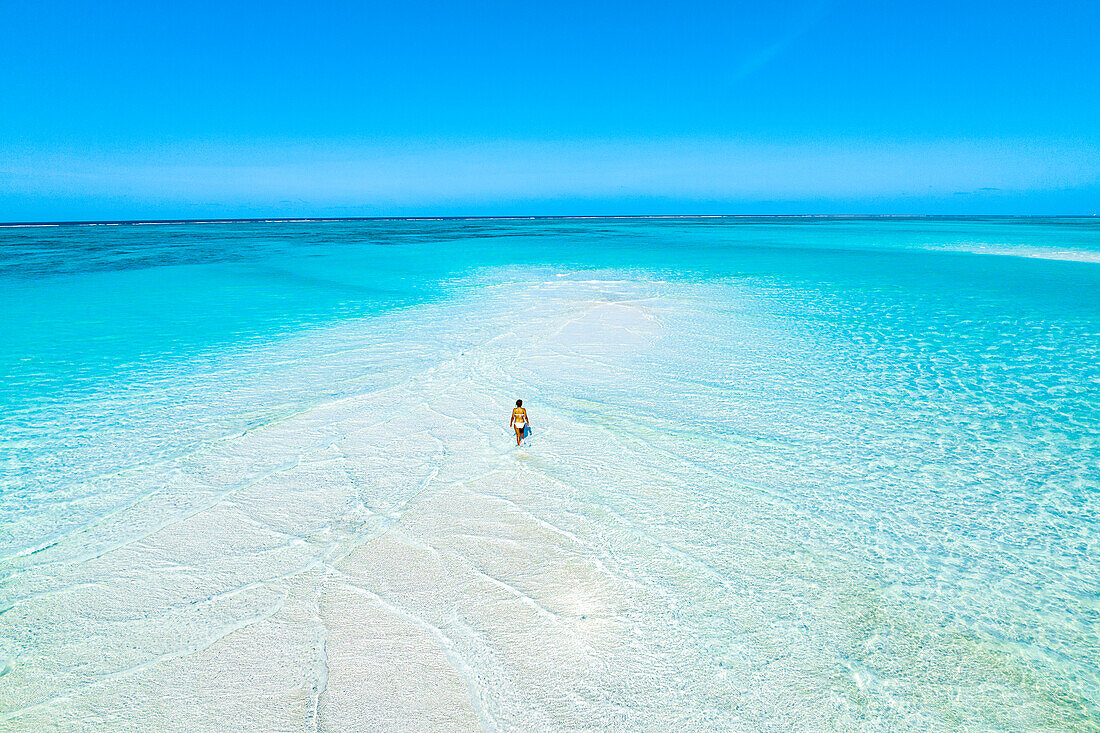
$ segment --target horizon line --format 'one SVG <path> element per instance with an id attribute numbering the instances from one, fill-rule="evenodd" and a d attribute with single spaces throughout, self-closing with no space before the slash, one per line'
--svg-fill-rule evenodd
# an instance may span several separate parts
<path id="1" fill-rule="evenodd" d="M 1098 214 L 1055 214 L 1051 215 L 1033 214 L 806 214 L 672 214 L 602 215 L 519 215 L 499 216 L 485 215 L 463 216 L 459 215 L 443 216 L 367 216 L 345 217 L 308 216 L 298 217 L 240 217 L 218 218 L 93 220 L 20 221 L 0 222 L 0 228 L 76 226 L 124 226 L 147 225 L 261 223 L 313 223 L 371 221 L 503 221 L 548 220 L 715 219 L 846 219 L 851 220 L 880 219 L 1026 219 L 1098 218 Z"/>

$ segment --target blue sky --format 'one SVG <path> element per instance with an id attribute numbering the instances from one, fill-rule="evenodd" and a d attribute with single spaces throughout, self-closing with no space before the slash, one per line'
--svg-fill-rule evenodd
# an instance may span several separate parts
<path id="1" fill-rule="evenodd" d="M 471 215 L 693 213 L 1100 213 L 1100 2 L 764 2 L 344 3 L 0 2 L 0 221 L 267 216 Z"/>

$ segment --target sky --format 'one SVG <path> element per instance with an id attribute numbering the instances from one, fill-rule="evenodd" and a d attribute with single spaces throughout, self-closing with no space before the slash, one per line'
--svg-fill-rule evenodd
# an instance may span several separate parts
<path id="1" fill-rule="evenodd" d="M 207 2 L 77 2 L 0 0 L 0 221 L 62 221 L 225 217 L 706 214 L 1099 214 L 1100 202 L 1100 2 L 794 0 L 767 2 L 574 2 Z"/>

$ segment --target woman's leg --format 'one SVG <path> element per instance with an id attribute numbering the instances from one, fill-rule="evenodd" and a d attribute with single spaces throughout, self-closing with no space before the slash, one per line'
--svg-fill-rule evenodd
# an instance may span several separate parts
<path id="1" fill-rule="evenodd" d="M 521 445 L 521 443 L 523 436 L 523 429 L 517 427 L 515 428 L 516 436 L 517 446 Z"/>

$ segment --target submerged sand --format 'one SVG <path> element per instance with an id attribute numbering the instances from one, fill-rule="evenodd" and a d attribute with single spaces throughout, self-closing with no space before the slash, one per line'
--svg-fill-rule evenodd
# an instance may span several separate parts
<path id="1" fill-rule="evenodd" d="M 311 378 L 313 362 L 350 364 L 347 374 L 401 364 L 356 392 L 294 408 L 179 455 L 91 480 L 133 499 L 100 521 L 8 563 L 3 623 L 19 653 L 0 680 L 0 719 L 5 730 L 305 731 L 578 730 L 952 729 L 969 721 L 987 725 L 1087 725 L 1088 703 L 1051 703 L 1068 689 L 1048 686 L 1026 664 L 946 618 L 942 606 L 912 602 L 922 590 L 899 581 L 922 556 L 905 533 L 909 517 L 894 516 L 896 536 L 869 531 L 860 521 L 887 515 L 856 500 L 842 507 L 821 476 L 844 469 L 819 435 L 852 436 L 838 455 L 869 445 L 856 410 L 812 391 L 838 363 L 801 333 L 774 330 L 744 303 L 714 300 L 709 286 L 677 292 L 659 282 L 550 280 L 511 283 L 291 342 L 252 357 L 291 365 L 278 378 Z M 529 447 L 515 449 L 506 423 L 515 397 L 528 404 L 534 431 Z M 713 408 L 742 432 L 722 436 L 700 428 Z M 890 446 L 875 457 L 853 455 L 851 466 L 888 462 Z M 964 589 L 978 575 L 947 580 Z"/>

